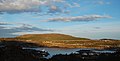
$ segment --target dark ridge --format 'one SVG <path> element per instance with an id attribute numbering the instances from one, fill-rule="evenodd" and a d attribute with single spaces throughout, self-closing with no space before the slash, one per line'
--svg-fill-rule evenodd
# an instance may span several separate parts
<path id="1" fill-rule="evenodd" d="M 39 44 L 27 42 L 23 41 L 18 41 L 16 40 L 12 41 L 14 40 L 10 41 L 12 40 L 6 41 L 7 40 L 4 40 L 0 41 L 0 46 L 7 46 L 11 45 L 23 47 L 45 47 L 40 45 Z"/>

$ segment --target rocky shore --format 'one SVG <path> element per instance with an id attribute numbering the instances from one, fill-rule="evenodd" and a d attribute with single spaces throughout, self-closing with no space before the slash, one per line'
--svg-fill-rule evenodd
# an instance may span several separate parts
<path id="1" fill-rule="evenodd" d="M 116 52 L 110 53 L 101 53 L 95 52 L 92 50 L 81 50 L 74 52 L 76 53 L 66 54 L 59 54 L 55 55 L 50 58 L 46 58 L 48 55 L 49 57 L 49 50 L 48 52 L 44 51 L 40 51 L 31 49 L 23 49 L 23 46 L 21 46 L 25 44 L 18 42 L 14 41 L 12 42 L 4 42 L 0 43 L 0 61 L 120 61 L 120 48 L 118 47 L 107 48 L 107 50 L 113 50 Z M 98 48 L 97 50 L 99 50 Z"/>

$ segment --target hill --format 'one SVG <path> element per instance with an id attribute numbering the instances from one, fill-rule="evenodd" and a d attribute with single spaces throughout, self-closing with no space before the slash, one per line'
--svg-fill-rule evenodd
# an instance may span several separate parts
<path id="1" fill-rule="evenodd" d="M 48 41 L 51 40 L 49 41 L 54 40 L 90 40 L 86 38 L 82 38 L 74 37 L 69 35 L 61 34 L 52 33 L 50 34 L 30 34 L 22 35 L 15 38 L 22 39 L 29 40 L 27 39 L 32 40 L 41 40 L 46 41 L 44 40 Z"/>
<path id="2" fill-rule="evenodd" d="M 68 48 L 94 48 L 99 49 L 111 47 L 120 47 L 120 41 L 119 40 L 117 41 L 112 39 L 111 41 L 111 39 L 107 39 L 106 41 L 106 39 L 94 40 L 86 38 L 82 38 L 76 37 L 70 35 L 60 34 L 53 33 L 49 34 L 29 34 L 23 35 L 13 38 L 0 38 L 0 41 L 15 41 L 13 40 L 18 41 L 33 43 L 37 44 L 39 46 L 49 47 L 53 47 Z"/>

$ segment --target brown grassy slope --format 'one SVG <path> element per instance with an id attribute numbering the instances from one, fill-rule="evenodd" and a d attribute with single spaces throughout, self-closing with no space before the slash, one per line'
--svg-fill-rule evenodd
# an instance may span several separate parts
<path id="1" fill-rule="evenodd" d="M 86 38 L 79 38 L 68 35 L 62 34 L 57 34 L 53 33 L 51 34 L 28 34 L 16 37 L 16 38 L 20 39 L 24 39 L 28 40 L 26 39 L 33 40 L 49 40 L 47 41 L 51 40 L 49 41 L 56 40 L 90 40 Z"/>
<path id="2" fill-rule="evenodd" d="M 86 38 L 82 38 L 74 37 L 69 35 L 61 34 L 52 33 L 50 34 L 28 34 L 19 36 L 15 38 L 0 38 L 0 40 L 4 40 L 7 41 L 12 40 L 21 41 L 35 43 L 41 46 L 54 47 L 58 47 L 73 48 L 100 48 L 113 47 L 120 46 L 120 41 L 118 40 L 119 41 L 115 40 L 110 40 L 112 39 L 108 40 L 110 39 L 98 40 L 91 40 Z"/>

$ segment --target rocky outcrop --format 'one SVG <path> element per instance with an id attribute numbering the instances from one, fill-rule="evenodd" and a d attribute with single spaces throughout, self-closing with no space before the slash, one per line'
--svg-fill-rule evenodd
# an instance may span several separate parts
<path id="1" fill-rule="evenodd" d="M 49 55 L 49 53 L 44 51 L 40 51 L 29 49 L 22 49 L 24 48 L 20 46 L 22 45 L 14 44 L 15 43 L 10 44 L 12 43 L 9 43 L 5 44 L 1 46 L 0 47 L 0 61 L 44 61 L 47 59 L 43 58 Z"/>

